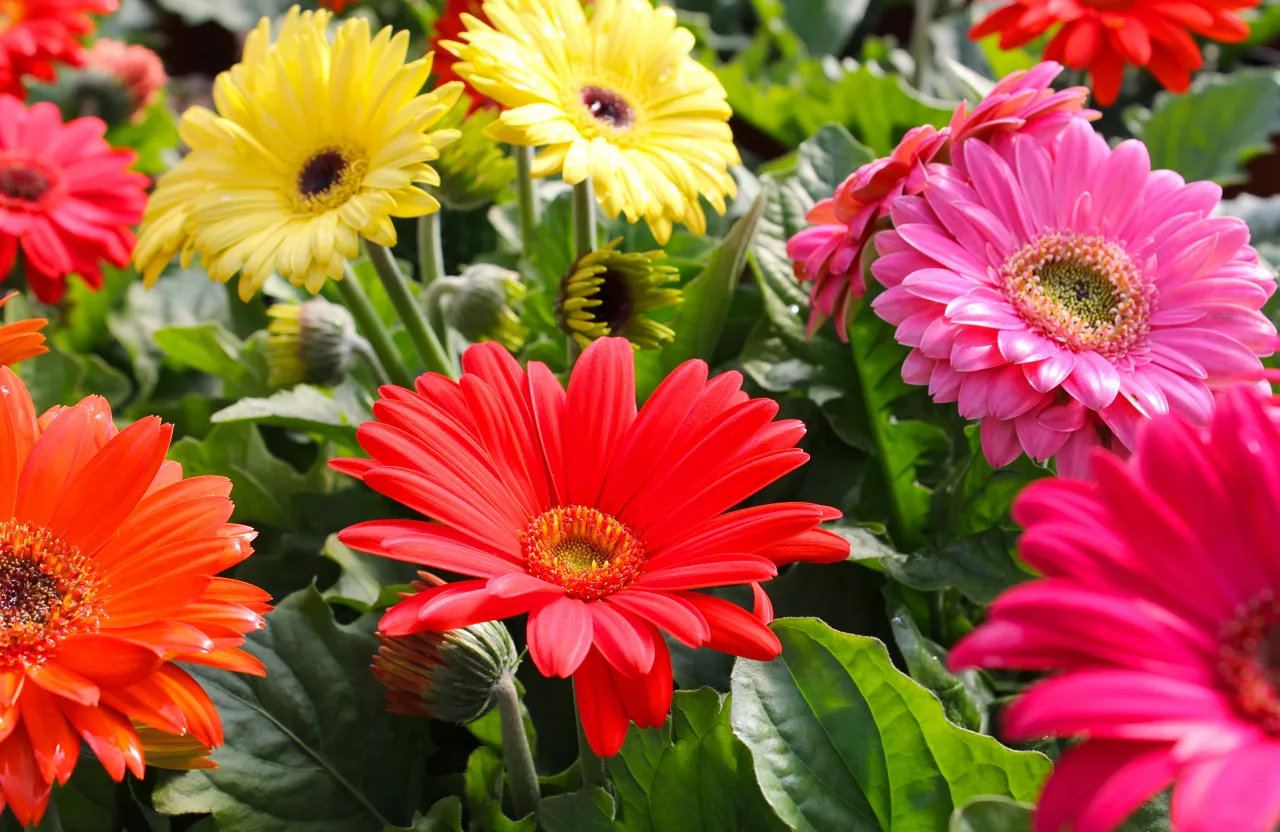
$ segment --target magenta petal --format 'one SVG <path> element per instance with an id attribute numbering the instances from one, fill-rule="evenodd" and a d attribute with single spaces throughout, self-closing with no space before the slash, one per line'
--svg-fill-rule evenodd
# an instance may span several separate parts
<path id="1" fill-rule="evenodd" d="M 1037 462 L 1044 462 L 1056 454 L 1070 437 L 1070 433 L 1051 430 L 1041 425 L 1033 414 L 1028 413 L 1015 420 L 1019 440 L 1030 457 Z"/>
<path id="2" fill-rule="evenodd" d="M 1119 393 L 1120 382 L 1119 375 L 1114 366 L 1107 359 L 1088 351 L 1075 354 L 1075 367 L 1062 385 L 1067 392 L 1091 409 L 1099 410 L 1110 405 Z"/>
<path id="3" fill-rule="evenodd" d="M 1006 304 L 993 302 L 980 298 L 976 299 L 965 296 L 956 299 L 947 305 L 946 314 L 953 322 L 992 328 L 1004 331 L 1021 329 L 1025 328 L 1025 322 Z"/>
<path id="4" fill-rule="evenodd" d="M 1000 468 L 1014 461 L 1023 451 L 1013 422 L 989 417 L 982 420 L 980 430 L 980 436 L 985 459 L 994 468 Z"/>
<path id="5" fill-rule="evenodd" d="M 1175 786 L 1171 810 L 1172 820 L 1180 832 L 1272 832 L 1280 822 L 1280 743 L 1269 741 L 1212 759 L 1199 761 L 1186 768 Z"/>
<path id="6" fill-rule="evenodd" d="M 902 379 L 909 384 L 925 386 L 929 384 L 936 362 L 923 355 L 920 351 L 913 349 L 904 361 L 902 369 Z"/>
<path id="7" fill-rule="evenodd" d="M 1058 387 L 1070 374 L 1075 366 L 1075 354 L 1065 349 L 1060 348 L 1058 352 L 1041 361 L 1023 364 L 1022 367 L 1028 381 L 1033 387 L 1042 393 L 1046 393 Z"/>
<path id="8" fill-rule="evenodd" d="M 957 336 L 951 350 L 950 359 L 952 366 L 959 372 L 971 372 L 1002 365 L 1006 363 L 997 346 L 995 334 L 989 330 L 965 328 Z"/>
<path id="9" fill-rule="evenodd" d="M 1050 357 L 1063 349 L 1060 345 L 1027 329 L 1004 329 L 998 335 L 998 345 L 1001 352 L 1008 361 L 1015 364 L 1022 364 L 1034 361 L 1039 361 Z"/>
<path id="10" fill-rule="evenodd" d="M 1088 413 L 1087 408 L 1079 401 L 1072 399 L 1061 405 L 1051 405 L 1036 415 L 1036 421 L 1042 427 L 1051 431 L 1068 433 L 1077 431 L 1084 427 Z"/>
<path id="11" fill-rule="evenodd" d="M 1063 829 L 1092 830 L 1113 829 L 1150 797 L 1171 782 L 1178 767 L 1169 745 L 1103 740 L 1092 740 L 1066 752 L 1060 760 L 1041 797 L 1035 820 L 1036 832 L 1059 832 Z"/>

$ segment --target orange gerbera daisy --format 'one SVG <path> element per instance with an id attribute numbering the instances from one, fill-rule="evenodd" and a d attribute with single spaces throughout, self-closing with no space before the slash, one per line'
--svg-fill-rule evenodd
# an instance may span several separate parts
<path id="1" fill-rule="evenodd" d="M 1013 0 L 990 14 L 970 31 L 970 38 L 977 39 L 999 32 L 1001 49 L 1016 48 L 1036 38 L 1058 24 L 1062 24 L 1045 49 L 1043 59 L 1062 62 L 1075 70 L 1089 69 L 1095 101 L 1103 106 L 1113 104 L 1118 95 L 1126 63 L 1149 69 L 1162 85 L 1178 94 L 1188 89 L 1192 72 L 1202 67 L 1204 58 L 1192 34 L 1228 44 L 1242 41 L 1248 36 L 1249 26 L 1235 11 L 1258 6 L 1260 0 Z"/>
<path id="2" fill-rule="evenodd" d="M 206 476 L 184 479 L 180 465 L 165 460 L 172 429 L 153 416 L 117 431 L 107 402 L 98 396 L 36 416 L 28 390 L 10 369 L 0 368 L 0 655 L 0 797 L 25 826 L 36 822 L 44 812 L 54 780 L 64 784 L 74 771 L 82 739 L 117 782 L 129 771 L 142 777 L 147 753 L 132 721 L 172 734 L 190 735 L 208 748 L 222 744 L 222 729 L 216 708 L 197 682 L 174 662 L 179 661 L 262 675 L 262 663 L 239 648 L 247 632 L 261 628 L 269 597 L 256 587 L 214 575 L 249 556 L 254 530 L 227 522 L 233 508 L 228 479 Z"/>
<path id="3" fill-rule="evenodd" d="M 39 330 L 47 324 L 47 319 L 33 318 L 6 325 L 0 326 L 0 366 L 10 366 L 22 361 L 48 352 L 48 348 L 44 346 L 45 336 Z M 17 291 L 0 299 L 0 308 L 17 295 Z"/>

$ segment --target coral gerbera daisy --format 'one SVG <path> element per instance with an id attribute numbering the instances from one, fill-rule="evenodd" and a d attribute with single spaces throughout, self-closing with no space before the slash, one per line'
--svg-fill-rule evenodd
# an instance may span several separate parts
<path id="1" fill-rule="evenodd" d="M 787 252 L 799 281 L 811 282 L 809 336 L 826 320 L 834 315 L 838 337 L 846 340 L 852 303 L 866 294 L 863 273 L 863 252 L 888 213 L 892 199 L 905 193 L 918 195 L 927 182 L 926 165 L 936 158 L 947 158 L 948 146 L 972 139 L 989 139 L 1001 133 L 1025 133 L 1048 139 L 1057 135 L 1071 119 L 1095 120 L 1101 114 L 1083 107 L 1088 91 L 1079 86 L 1056 92 L 1050 85 L 1063 68 L 1055 62 L 1044 62 L 1029 70 L 1015 72 L 998 82 L 971 113 L 964 101 L 956 108 L 949 125 L 940 131 L 928 125 L 909 130 L 890 156 L 863 165 L 838 186 L 833 197 L 819 200 L 805 217 L 812 226 L 796 233 L 788 242 Z"/>
<path id="2" fill-rule="evenodd" d="M 1044 58 L 1062 62 L 1073 69 L 1089 71 L 1095 99 L 1104 106 L 1114 103 L 1119 93 L 1126 64 L 1147 68 L 1163 86 L 1177 93 L 1188 90 L 1191 72 L 1203 66 L 1203 56 L 1192 34 L 1225 43 L 1238 43 L 1248 36 L 1249 26 L 1235 11 L 1256 7 L 1261 0 L 1124 0 L 1013 0 L 990 14 L 970 30 L 970 38 L 977 39 L 1000 32 L 1000 48 L 1013 49 L 1030 42 L 1060 23 L 1060 27 L 1044 50 Z"/>
<path id="3" fill-rule="evenodd" d="M 624 338 L 602 338 L 583 351 L 566 390 L 544 364 L 530 362 L 527 373 L 504 349 L 492 344 L 475 345 L 463 355 L 464 376 L 457 382 L 433 374 L 419 377 L 416 392 L 387 386 L 373 410 L 378 421 L 360 425 L 357 438 L 372 459 L 337 460 L 333 465 L 436 522 L 394 520 L 359 523 L 339 535 L 353 549 L 473 577 L 420 592 L 390 609 L 379 626 L 389 636 L 444 630 L 529 613 L 527 636 L 533 663 L 547 676 L 573 677 L 586 736 L 595 752 L 612 756 L 622 745 L 629 721 L 652 727 L 666 719 L 672 695 L 671 663 L 662 631 L 685 643 L 768 661 L 781 650 L 775 637 L 753 613 L 696 589 L 768 580 L 784 562 L 831 562 L 848 557 L 848 543 L 817 525 L 840 514 L 827 507 L 801 503 L 761 505 L 729 512 L 738 503 L 805 462 L 807 454 L 793 447 L 805 431 L 798 421 L 773 422 L 777 403 L 747 398 L 734 371 L 709 380 L 705 362 L 682 363 L 636 413 L 633 350 Z"/>
<path id="4" fill-rule="evenodd" d="M 137 157 L 131 150 L 112 148 L 105 140 L 106 125 L 98 118 L 79 118 L 63 125 L 58 108 L 42 102 L 27 109 L 18 99 L 0 93 L 0 177 L 0 279 L 9 273 L 21 248 L 27 284 L 41 301 L 56 302 L 64 294 L 67 275 L 75 273 L 94 289 L 102 284 L 101 261 L 123 268 L 128 264 L 135 240 L 130 227 L 140 221 L 146 201 L 147 177 L 127 170 Z"/>
<path id="5" fill-rule="evenodd" d="M 274 271 L 315 294 L 327 279 L 340 279 L 345 260 L 358 256 L 359 236 L 388 247 L 397 241 L 392 217 L 416 217 L 439 210 L 439 203 L 418 184 L 439 185 L 439 177 L 427 163 L 438 157 L 438 149 L 459 136 L 456 130 L 429 131 L 458 98 L 462 85 L 454 83 L 420 95 L 431 69 L 431 56 L 405 64 L 409 35 L 386 28 L 373 37 L 366 18 L 350 18 L 339 27 L 331 43 L 326 36 L 330 12 L 301 12 L 295 5 L 288 14 L 273 45 L 269 20 L 264 19 L 246 41 L 244 61 L 218 77 L 215 87 L 216 113 L 199 106 L 185 112 L 180 129 L 192 152 L 161 178 L 149 206 L 134 261 L 151 284 L 177 252 L 187 261 L 198 252 L 212 278 L 225 283 L 239 271 L 239 295 L 247 301 Z"/>
<path id="6" fill-rule="evenodd" d="M 454 69 L 478 91 L 508 108 L 488 131 L 494 139 L 518 145 L 545 146 L 532 166 L 535 177 L 560 172 L 569 185 L 591 179 L 599 202 L 611 219 L 622 212 L 630 223 L 644 217 L 659 244 L 667 243 L 674 223 L 683 223 L 698 237 L 707 231 L 699 196 L 705 197 L 720 215 L 725 212 L 725 198 L 736 195 L 736 183 L 727 168 L 740 162 L 727 121 L 731 114 L 723 88 L 714 74 L 689 56 L 696 40 L 688 30 L 677 26 L 674 9 L 653 6 L 646 0 L 601 0 L 588 17 L 580 0 L 488 0 L 483 7 L 492 25 L 466 15 L 462 42 L 447 41 L 440 44 L 460 58 Z"/>
<path id="7" fill-rule="evenodd" d="M 114 13 L 118 6 L 117 0 L 0 0 L 0 94 L 6 93 L 21 98 L 25 97 L 24 76 L 29 76 L 45 82 L 54 81 L 58 65 L 80 66 L 84 61 L 85 51 L 80 40 L 94 29 L 94 23 L 90 15 Z"/>
<path id="8" fill-rule="evenodd" d="M 1208 181 L 1188 184 L 1171 171 L 1152 171 L 1146 146 L 1132 139 L 1113 149 L 1085 121 L 1076 119 L 1048 146 L 1030 135 L 1014 135 L 994 147 L 976 140 L 954 146 L 971 178 L 966 181 L 955 168 L 936 167 L 922 196 L 898 197 L 890 208 L 894 229 L 878 236 L 873 274 L 888 287 L 872 304 L 878 315 L 897 327 L 897 340 L 913 348 L 901 372 L 908 382 L 928 386 L 936 402 L 958 401 L 961 416 L 982 420 L 982 445 L 992 466 L 1005 465 L 1024 451 L 1038 461 L 1057 455 L 1060 474 L 1084 475 L 1089 448 L 1102 443 L 1119 450 L 1130 448 L 1142 420 L 1171 411 L 1203 425 L 1213 409 L 1213 390 L 1243 374 L 1261 371 L 1259 356 L 1271 354 L 1275 328 L 1259 310 L 1276 289 L 1275 276 L 1260 265 L 1243 220 L 1212 216 L 1222 190 Z"/>
<path id="9" fill-rule="evenodd" d="M 48 352 L 48 348 L 44 345 L 46 338 L 40 330 L 47 324 L 47 320 L 40 318 L 31 318 L 0 326 L 0 366 L 8 366 Z M 1 308 L 18 294 L 14 292 L 0 299 Z"/>
<path id="10" fill-rule="evenodd" d="M 1046 788 L 1035 821 L 1039 832 L 1107 832 L 1152 795 L 1172 784 L 1172 823 L 1181 832 L 1272 832 L 1280 822 L 1280 547 L 1272 526 L 1280 513 L 1280 430 L 1265 411 L 1260 393 L 1239 386 L 1224 393 L 1209 428 L 1196 428 L 1171 415 L 1147 424 L 1129 461 L 1101 452 L 1093 458 L 1094 483 L 1047 479 L 1030 486 L 1015 503 L 1014 516 L 1026 529 L 1019 546 L 1022 558 L 1046 576 L 1006 592 L 991 605 L 986 622 L 956 645 L 949 658 L 952 667 L 1020 668 L 1058 673 L 1034 685 L 1004 712 L 1004 729 L 1011 738 L 1088 737 L 1064 754 Z"/>
<path id="11" fill-rule="evenodd" d="M 222 743 L 219 715 L 197 682 L 173 662 L 180 661 L 261 675 L 262 664 L 239 648 L 245 633 L 261 627 L 268 597 L 255 587 L 215 575 L 250 556 L 253 530 L 229 523 L 231 482 L 221 477 L 184 478 L 180 465 L 165 460 L 172 429 L 153 416 L 117 431 L 106 400 L 92 396 L 75 406 L 54 409 L 37 418 L 27 390 L 14 373 L 0 368 L 0 520 L 0 733 L 0 790 L 5 804 L 26 825 L 42 815 L 53 781 L 65 783 L 76 766 L 82 738 L 113 778 L 120 781 L 127 770 L 141 778 L 147 759 L 132 720 L 170 734 L 190 734 L 207 748 Z"/>

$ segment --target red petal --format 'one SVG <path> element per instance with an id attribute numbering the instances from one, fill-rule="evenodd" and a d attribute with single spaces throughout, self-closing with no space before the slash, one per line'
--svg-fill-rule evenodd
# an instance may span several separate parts
<path id="1" fill-rule="evenodd" d="M 563 596 L 534 609 L 529 616 L 527 628 L 527 644 L 536 667 L 544 676 L 569 678 L 576 672 L 592 646 L 593 634 L 593 622 L 586 603 L 580 600 Z"/>
<path id="2" fill-rule="evenodd" d="M 770 661 L 781 653 L 781 645 L 777 637 L 752 614 L 729 602 L 713 596 L 697 593 L 685 592 L 678 595 L 695 604 L 711 626 L 711 636 L 706 645 L 719 651 L 759 661 Z"/>
<path id="3" fill-rule="evenodd" d="M 611 757 L 619 751 L 624 743 L 629 724 L 629 720 L 607 664 L 597 650 L 591 650 L 573 677 L 575 696 L 584 733 L 592 750 L 600 757 Z"/>
<path id="4" fill-rule="evenodd" d="M 126 769 L 141 779 L 146 772 L 141 743 L 127 718 L 108 708 L 83 706 L 63 699 L 58 705 L 97 757 L 112 778 L 118 782 L 123 779 Z"/>
<path id="5" fill-rule="evenodd" d="M 633 352 L 629 342 L 621 338 L 600 338 L 586 349 L 574 367 L 570 380 L 565 413 L 566 436 L 572 440 L 566 450 L 566 469 L 570 504 L 590 506 L 597 504 L 601 488 L 618 445 L 636 418 L 636 401 Z"/>
<path id="6" fill-rule="evenodd" d="M 655 652 L 651 671 L 632 679 L 610 667 L 614 685 L 619 694 L 628 717 L 642 728 L 661 726 L 669 714 L 674 689 L 670 655 L 665 640 L 650 624 L 648 636 L 654 644 Z"/>
<path id="7" fill-rule="evenodd" d="M 52 782 L 56 776 L 58 782 L 65 784 L 70 777 L 78 760 L 81 744 L 80 739 L 57 706 L 56 700 L 37 685 L 27 685 L 20 699 L 23 726 L 32 746 L 36 762 L 45 781 Z"/>
<path id="8" fill-rule="evenodd" d="M 86 706 L 96 705 L 99 697 L 99 689 L 93 682 L 83 676 L 57 664 L 51 663 L 42 666 L 29 668 L 26 672 L 28 679 L 52 694 L 74 701 Z"/>
<path id="9" fill-rule="evenodd" d="M 563 504 L 568 498 L 568 481 L 565 469 L 564 436 L 564 415 L 567 399 L 566 393 L 560 383 L 545 365 L 540 362 L 530 362 L 528 366 L 528 384 L 532 413 L 546 466 L 550 491 L 549 497 L 554 503 Z"/>
<path id="10" fill-rule="evenodd" d="M 25 827 L 33 826 L 43 814 L 51 792 L 51 782 L 43 777 L 36 763 L 31 744 L 23 730 L 18 730 L 0 745 L 0 784 L 7 806 Z"/>
<path id="11" fill-rule="evenodd" d="M 136 683 L 149 676 L 157 670 L 163 661 L 162 651 L 154 648 L 104 634 L 81 634 L 70 637 L 61 643 L 53 660 L 57 665 L 81 675 L 101 687 L 121 687 Z"/>
<path id="12" fill-rule="evenodd" d="M 635 615 L 649 621 L 688 646 L 694 648 L 701 646 L 710 635 L 710 628 L 696 607 L 687 601 L 672 594 L 630 589 L 613 594 L 604 601 L 622 608 Z"/>
<path id="13" fill-rule="evenodd" d="M 653 665 L 655 652 L 648 630 L 651 626 L 642 621 L 634 622 L 618 607 L 606 603 L 597 602 L 586 605 L 591 615 L 594 627 L 593 641 L 594 646 L 612 667 L 625 676 L 636 678 L 648 673 Z"/>

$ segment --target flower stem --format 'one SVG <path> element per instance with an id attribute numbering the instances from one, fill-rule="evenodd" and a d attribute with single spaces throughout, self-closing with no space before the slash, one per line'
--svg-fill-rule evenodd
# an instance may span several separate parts
<path id="1" fill-rule="evenodd" d="M 499 712 L 505 765 L 511 783 L 513 807 L 518 818 L 523 818 L 537 812 L 540 802 L 540 787 L 535 766 L 525 730 L 520 699 L 511 673 L 505 673 L 494 688 L 494 694 Z"/>
<path id="2" fill-rule="evenodd" d="M 445 277 L 428 286 L 424 294 L 423 303 L 426 313 L 428 323 L 435 332 L 446 332 L 445 305 L 458 291 L 463 282 L 459 277 Z"/>
<path id="3" fill-rule="evenodd" d="M 592 181 L 589 177 L 573 186 L 572 207 L 573 228 L 576 254 L 580 257 L 595 250 L 596 246 L 596 202 L 593 191 Z"/>
<path id="4" fill-rule="evenodd" d="M 364 364 L 374 379 L 376 385 L 381 386 L 391 383 L 391 380 L 368 339 L 362 336 L 356 335 L 353 350 L 355 354 Z"/>
<path id="5" fill-rule="evenodd" d="M 912 85 L 919 90 L 923 90 L 932 60 L 932 46 L 930 38 L 930 28 L 936 9 L 936 0 L 914 0 L 914 15 L 911 34 L 910 51 L 914 66 Z"/>
<path id="6" fill-rule="evenodd" d="M 366 247 L 370 261 L 388 293 L 423 365 L 430 371 L 451 377 L 457 376 L 452 364 L 438 338 L 428 325 L 423 311 L 410 292 L 407 281 L 396 263 L 390 250 L 384 246 L 366 241 Z"/>
<path id="7" fill-rule="evenodd" d="M 533 147 L 515 146 L 512 149 L 517 171 L 517 192 L 523 255 L 529 256 L 535 239 L 540 216 L 540 207 L 531 171 L 533 156 Z"/>
<path id="8" fill-rule="evenodd" d="M 403 363 L 388 331 L 378 316 L 354 269 L 348 263 L 344 265 L 344 278 L 335 282 L 342 301 L 355 320 L 360 331 L 369 342 L 387 375 L 393 383 L 408 388 L 413 388 L 413 378 Z"/>
<path id="9" fill-rule="evenodd" d="M 583 785 L 595 785 L 603 788 L 607 786 L 608 780 L 603 761 L 592 749 L 587 739 L 581 719 L 581 709 L 577 705 L 577 691 L 575 686 L 574 694 L 575 700 L 575 709 L 578 714 L 577 726 L 578 734 L 580 767 Z"/>
<path id="10" fill-rule="evenodd" d="M 441 234 L 441 212 L 437 211 L 422 216 L 418 219 L 417 236 L 419 259 L 420 278 L 424 287 L 431 285 L 444 274 L 443 256 Z"/>

